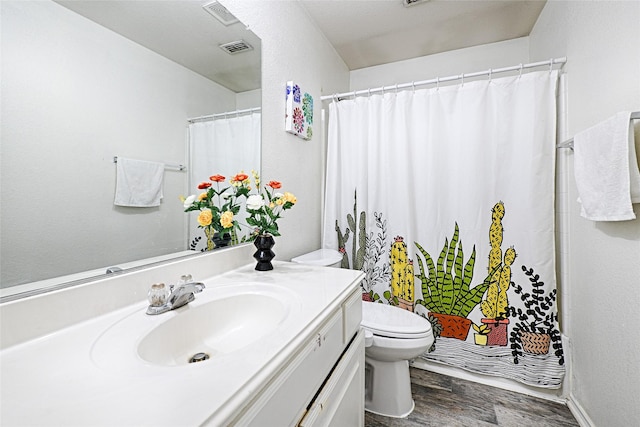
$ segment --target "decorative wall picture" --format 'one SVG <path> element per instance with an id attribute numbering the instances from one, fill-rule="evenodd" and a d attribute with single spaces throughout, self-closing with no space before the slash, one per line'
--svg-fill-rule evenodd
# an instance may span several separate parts
<path id="1" fill-rule="evenodd" d="M 313 97 L 308 93 L 303 93 L 300 87 L 292 81 L 288 81 L 286 91 L 286 104 L 285 127 L 286 131 L 307 140 L 312 139 L 313 115 Z"/>

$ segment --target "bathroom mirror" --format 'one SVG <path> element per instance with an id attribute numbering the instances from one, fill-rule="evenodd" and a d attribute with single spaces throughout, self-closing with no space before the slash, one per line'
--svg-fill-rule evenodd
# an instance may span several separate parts
<path id="1" fill-rule="evenodd" d="M 243 110 L 258 111 L 261 104 L 261 40 L 218 3 L 209 1 L 120 0 L 100 1 L 0 1 L 2 69 L 1 164 L 0 296 L 6 298 L 24 292 L 42 292 L 105 274 L 108 267 L 129 268 L 200 253 L 190 249 L 189 222 L 179 197 L 198 192 L 196 184 L 219 172 L 215 165 L 207 176 L 190 178 L 189 119 L 210 115 L 238 117 Z M 137 208 L 115 206 L 116 157 L 166 163 L 163 179 L 163 197 L 160 206 Z M 226 158 L 235 154 L 231 146 L 224 155 L 215 156 L 222 170 Z M 186 171 L 172 166 L 185 165 Z"/>

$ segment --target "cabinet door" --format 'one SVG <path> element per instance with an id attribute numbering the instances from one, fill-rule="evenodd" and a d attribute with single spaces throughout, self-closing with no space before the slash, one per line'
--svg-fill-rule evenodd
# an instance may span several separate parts
<path id="1" fill-rule="evenodd" d="M 238 426 L 261 427 L 276 427 L 295 426 L 298 421 L 304 414 L 307 407 L 312 400 L 339 359 L 346 346 L 342 342 L 343 326 L 342 313 L 339 309 L 330 315 L 325 323 L 311 335 L 306 343 L 292 360 L 287 362 L 285 366 L 252 404 L 245 414 L 232 425 Z"/>
<path id="2" fill-rule="evenodd" d="M 362 427 L 364 423 L 364 333 L 361 328 L 350 346 L 344 354 L 300 423 L 298 427 L 345 426 Z"/>

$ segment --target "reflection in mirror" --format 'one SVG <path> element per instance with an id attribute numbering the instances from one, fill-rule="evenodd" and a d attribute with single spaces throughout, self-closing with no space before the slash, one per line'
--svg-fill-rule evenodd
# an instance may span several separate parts
<path id="1" fill-rule="evenodd" d="M 261 116 L 259 107 L 192 119 L 189 126 L 190 175 L 191 189 L 196 189 L 199 182 L 211 183 L 217 193 L 223 191 L 225 195 L 232 194 L 232 187 L 229 183 L 230 179 L 242 172 L 250 176 L 252 171 L 259 172 L 260 162 L 260 144 Z M 252 232 L 246 222 L 243 208 L 234 218 L 240 226 L 240 230 L 234 229 L 222 236 L 204 233 L 196 218 L 199 211 L 191 212 L 189 231 L 190 248 L 197 250 L 210 250 L 214 247 L 222 247 L 237 243 Z M 206 178 L 215 174 L 225 177 L 225 182 L 212 182 Z M 225 201 L 216 196 L 213 203 L 219 208 L 226 205 Z M 241 197 L 237 202 L 243 207 L 245 199 Z M 204 190 L 197 190 L 202 195 Z"/>
<path id="2" fill-rule="evenodd" d="M 202 229 L 194 229 L 179 197 L 196 192 L 197 183 L 218 172 L 229 177 L 241 170 L 259 169 L 260 113 L 256 111 L 237 113 L 260 107 L 260 40 L 241 23 L 224 24 L 202 8 L 206 1 L 0 1 L 2 68 L 0 216 L 2 297 L 35 288 L 58 287 L 61 283 L 105 273 L 108 267 L 126 268 L 195 253 L 189 245 Z M 114 157 L 186 166 L 186 170 L 168 167 L 162 172 L 162 199 L 158 206 L 135 208 L 114 205 L 117 172 Z M 239 149 L 236 142 L 226 141 L 212 153 L 201 154 L 189 143 L 191 126 L 214 127 L 230 119 L 250 122 L 252 146 Z M 218 45 L 241 40 L 252 48 L 231 56 Z M 192 122 L 188 119 L 216 115 Z M 204 160 L 216 163 L 201 165 Z"/>

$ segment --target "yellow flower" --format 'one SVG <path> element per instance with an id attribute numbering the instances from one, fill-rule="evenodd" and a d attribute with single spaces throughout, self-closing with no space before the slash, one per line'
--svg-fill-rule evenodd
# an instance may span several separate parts
<path id="1" fill-rule="evenodd" d="M 285 192 L 283 198 L 284 196 L 285 201 L 294 204 L 297 202 L 297 198 L 291 193 L 289 192 Z"/>
<path id="2" fill-rule="evenodd" d="M 220 224 L 221 224 L 223 228 L 228 228 L 232 227 L 233 223 L 233 216 L 234 218 L 233 212 L 229 211 L 226 211 L 221 215 L 220 220 Z"/>
<path id="3" fill-rule="evenodd" d="M 280 206 L 284 204 L 285 202 L 285 201 L 284 197 L 283 197 L 276 199 L 276 204 Z"/>
<path id="4" fill-rule="evenodd" d="M 201 201 L 207 197 L 207 193 L 205 192 L 201 193 L 198 197 L 198 201 Z"/>
<path id="5" fill-rule="evenodd" d="M 275 206 L 275 205 L 272 201 L 269 206 L 272 210 Z"/>
<path id="6" fill-rule="evenodd" d="M 213 216 L 211 210 L 207 209 L 203 209 L 200 213 L 197 219 L 198 222 L 200 226 L 207 226 L 211 224 L 212 222 Z"/>

